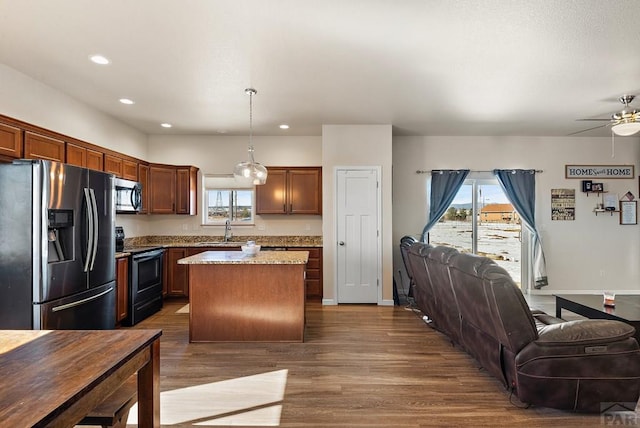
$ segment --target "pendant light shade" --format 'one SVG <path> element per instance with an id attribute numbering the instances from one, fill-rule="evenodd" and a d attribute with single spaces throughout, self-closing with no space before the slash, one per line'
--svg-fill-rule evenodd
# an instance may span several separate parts
<path id="1" fill-rule="evenodd" d="M 234 167 L 234 176 L 240 180 L 250 180 L 255 185 L 261 185 L 266 183 L 268 173 L 266 168 L 254 160 L 254 149 L 252 141 L 252 136 L 253 132 L 252 125 L 252 97 L 258 92 L 252 88 L 245 89 L 245 93 L 249 95 L 250 99 L 250 118 L 249 125 L 250 131 L 249 136 L 248 159 L 249 160 L 240 162 Z"/>

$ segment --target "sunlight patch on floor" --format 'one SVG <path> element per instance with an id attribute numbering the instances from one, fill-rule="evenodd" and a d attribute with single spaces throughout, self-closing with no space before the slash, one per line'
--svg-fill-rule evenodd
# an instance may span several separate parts
<path id="1" fill-rule="evenodd" d="M 287 369 L 260 374 L 161 392 L 160 397 L 161 425 L 171 425 L 191 422 L 195 426 L 237 425 L 250 426 L 279 426 L 282 407 L 281 402 L 284 396 L 288 372 Z M 131 409 L 128 420 L 127 425 L 137 426 L 137 402 Z"/>
<path id="2" fill-rule="evenodd" d="M 186 304 L 186 305 L 182 307 L 178 310 L 177 309 L 176 314 L 187 313 L 189 313 L 189 304 Z"/>

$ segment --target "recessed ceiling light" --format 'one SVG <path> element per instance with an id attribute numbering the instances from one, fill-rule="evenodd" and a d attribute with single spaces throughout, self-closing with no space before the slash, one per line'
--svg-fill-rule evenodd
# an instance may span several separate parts
<path id="1" fill-rule="evenodd" d="M 133 100 L 125 98 L 121 98 L 119 101 L 123 104 L 131 105 L 135 103 Z"/>
<path id="2" fill-rule="evenodd" d="M 169 123 L 162 123 L 161 126 L 165 128 L 170 128 L 173 126 Z"/>
<path id="3" fill-rule="evenodd" d="M 285 124 L 282 124 L 278 126 L 280 127 L 278 128 L 283 129 L 289 129 L 289 125 Z"/>
<path id="4" fill-rule="evenodd" d="M 102 65 L 106 65 L 110 63 L 110 60 L 102 55 L 96 54 L 97 55 L 92 55 L 89 57 L 91 61 L 95 63 L 96 64 Z"/>

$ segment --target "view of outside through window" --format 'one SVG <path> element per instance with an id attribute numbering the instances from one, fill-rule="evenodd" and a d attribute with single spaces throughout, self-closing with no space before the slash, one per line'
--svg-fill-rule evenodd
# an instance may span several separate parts
<path id="1" fill-rule="evenodd" d="M 521 284 L 521 220 L 506 197 L 499 184 L 476 184 L 476 217 L 473 216 L 473 183 L 467 180 L 461 188 L 452 203 L 438 223 L 429 231 L 429 242 L 433 245 L 444 245 L 456 248 L 462 252 L 473 252 L 473 222 L 476 221 L 477 233 L 476 242 L 477 254 L 491 258 L 508 272 L 517 284 Z"/>
<path id="2" fill-rule="evenodd" d="M 251 222 L 253 215 L 252 196 L 253 190 L 208 190 L 207 195 L 207 222 L 223 222 L 228 219 L 233 222 Z"/>

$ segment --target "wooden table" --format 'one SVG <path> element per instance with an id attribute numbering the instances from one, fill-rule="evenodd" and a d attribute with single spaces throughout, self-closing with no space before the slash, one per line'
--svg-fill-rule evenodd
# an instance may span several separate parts
<path id="1" fill-rule="evenodd" d="M 640 295 L 616 295 L 615 300 L 615 307 L 605 307 L 603 304 L 603 294 L 577 294 L 573 295 L 555 295 L 556 299 L 556 317 L 561 318 L 562 308 L 590 319 L 607 319 L 621 321 L 631 325 L 636 329 L 635 337 L 640 343 Z"/>
<path id="2" fill-rule="evenodd" d="M 138 373 L 138 406 L 139 427 L 160 427 L 159 390 L 159 346 L 160 330 L 112 330 L 90 331 L 66 330 L 40 331 L 28 330 L 0 330 L 0 427 L 69 427 L 75 425 L 92 409 L 120 386 L 134 373 Z"/>
<path id="3" fill-rule="evenodd" d="M 271 342 L 302 342 L 304 338 L 305 314 L 305 269 L 308 258 L 308 251 L 262 251 L 255 257 L 246 256 L 240 251 L 208 251 L 177 261 L 189 265 L 189 336 L 191 342 L 240 341 Z"/>

